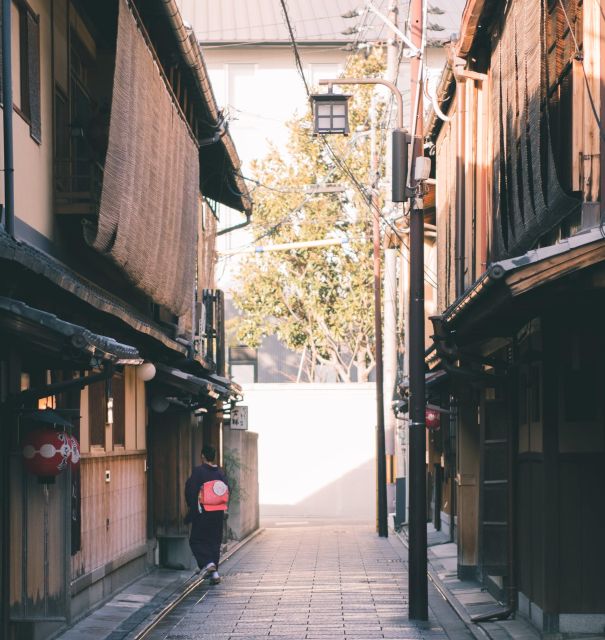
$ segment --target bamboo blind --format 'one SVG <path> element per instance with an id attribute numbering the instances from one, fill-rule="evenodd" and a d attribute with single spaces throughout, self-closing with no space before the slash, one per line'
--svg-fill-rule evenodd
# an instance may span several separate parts
<path id="1" fill-rule="evenodd" d="M 185 315 L 191 307 L 195 275 L 197 201 L 199 190 L 199 166 L 197 146 L 173 103 L 154 59 L 125 0 L 120 0 L 117 44 L 109 136 L 99 217 L 96 228 L 87 231 L 87 240 L 98 251 L 107 255 L 121 267 L 132 283 L 177 316 Z"/>

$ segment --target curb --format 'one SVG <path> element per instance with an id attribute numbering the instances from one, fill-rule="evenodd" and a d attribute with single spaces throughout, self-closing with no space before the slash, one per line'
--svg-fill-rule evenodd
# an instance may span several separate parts
<path id="1" fill-rule="evenodd" d="M 449 605 L 476 640 L 491 640 L 492 636 L 481 626 L 472 622 L 469 615 L 464 608 L 449 590 L 442 582 L 436 572 L 433 570 L 429 559 L 427 557 L 427 573 L 429 578 L 433 585 Z M 405 547 L 409 550 L 409 546 L 406 538 L 396 531 L 393 531 L 395 535 Z"/>
<path id="2" fill-rule="evenodd" d="M 134 612 L 129 618 L 124 621 L 119 629 L 110 634 L 106 640 L 120 640 L 128 638 L 132 640 L 142 640 L 172 611 L 189 595 L 203 584 L 203 579 L 196 573 L 192 573 L 190 577 L 180 584 L 177 588 L 172 591 L 172 599 L 166 604 L 160 605 L 161 609 L 155 614 L 147 611 L 143 619 L 148 619 L 152 614 L 154 618 L 142 628 L 136 629 L 142 625 L 141 610 Z M 229 561 L 235 553 L 259 535 L 264 532 L 265 528 L 259 528 L 242 540 L 227 548 L 221 560 L 221 565 Z M 207 589 L 199 600 L 204 598 L 208 592 Z M 116 632 L 122 632 L 117 636 Z M 131 624 L 127 624 L 130 619 Z"/>

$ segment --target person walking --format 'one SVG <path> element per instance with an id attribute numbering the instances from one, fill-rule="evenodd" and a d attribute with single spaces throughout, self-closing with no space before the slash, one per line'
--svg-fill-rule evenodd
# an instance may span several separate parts
<path id="1" fill-rule="evenodd" d="M 198 566 L 198 571 L 204 578 L 210 576 L 211 584 L 219 584 L 221 579 L 218 570 L 223 531 L 224 513 L 228 507 L 229 492 L 227 480 L 222 470 L 216 464 L 216 449 L 210 445 L 204 445 L 201 452 L 201 458 L 202 464 L 194 468 L 185 485 L 185 497 L 189 509 L 185 522 L 191 524 L 189 544 Z"/>

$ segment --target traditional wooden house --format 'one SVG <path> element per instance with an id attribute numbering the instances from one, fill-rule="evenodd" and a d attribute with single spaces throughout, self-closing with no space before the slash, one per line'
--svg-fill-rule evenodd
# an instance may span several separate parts
<path id="1" fill-rule="evenodd" d="M 250 199 L 239 173 L 239 159 L 213 95 L 199 47 L 184 26 L 173 0 L 15 0 L 4 3 L 2 89 L 4 158 L 3 227 L 0 233 L 0 263 L 4 276 L 0 285 L 0 637 L 9 639 L 50 638 L 169 552 L 170 521 L 183 513 L 182 486 L 203 440 L 220 442 L 222 408 L 237 399 L 239 391 L 224 375 L 220 292 L 213 290 L 214 201 L 250 213 Z M 181 537 L 186 534 L 180 521 L 174 525 Z"/>
<path id="2" fill-rule="evenodd" d="M 600 574 L 605 562 L 605 551 L 597 541 L 605 523 L 601 500 L 605 454 L 605 398 L 599 390 L 604 380 L 605 345 L 599 319 L 605 308 L 605 246 L 602 201 L 603 108 L 602 77 L 604 18 L 598 2 L 571 0 L 468 0 L 458 41 L 454 45 L 438 93 L 441 109 L 448 114 L 445 122 L 431 115 L 427 132 L 436 154 L 438 262 L 438 311 L 433 320 L 433 349 L 427 356 L 428 367 L 443 381 L 432 391 L 451 412 L 442 434 L 447 463 L 442 495 L 451 496 L 460 576 L 476 576 L 508 603 L 505 616 L 515 610 L 531 619 L 540 630 L 551 633 L 601 633 L 605 622 L 605 587 Z"/>

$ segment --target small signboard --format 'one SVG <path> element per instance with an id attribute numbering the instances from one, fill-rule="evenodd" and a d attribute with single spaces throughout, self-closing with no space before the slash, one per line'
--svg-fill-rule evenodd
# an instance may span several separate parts
<path id="1" fill-rule="evenodd" d="M 230 418 L 230 428 L 234 430 L 248 430 L 248 406 L 240 406 L 242 405 L 232 408 Z"/>

